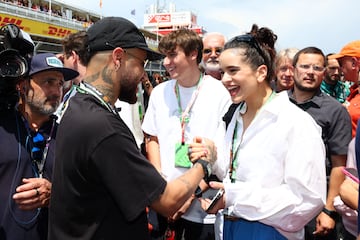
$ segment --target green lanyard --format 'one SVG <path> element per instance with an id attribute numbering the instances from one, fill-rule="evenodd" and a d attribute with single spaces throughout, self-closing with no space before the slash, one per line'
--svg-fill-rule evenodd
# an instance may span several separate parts
<path id="1" fill-rule="evenodd" d="M 236 148 L 236 144 L 238 139 L 238 133 L 237 135 L 238 127 L 238 122 L 236 118 L 235 120 L 235 125 L 233 133 L 231 146 L 230 153 L 230 157 L 229 176 L 231 181 L 233 184 L 236 180 L 236 169 L 238 164 L 237 161 L 237 155 L 240 148 L 241 143 L 242 139 Z M 265 103 L 261 108 L 271 101 L 275 95 L 275 92 L 273 91 L 270 96 Z M 242 102 L 239 107 L 240 112 L 244 106 L 244 102 Z"/>
<path id="2" fill-rule="evenodd" d="M 203 74 L 201 73 L 199 80 L 197 84 L 197 88 L 195 91 L 192 95 L 191 99 L 184 111 L 182 110 L 181 103 L 179 87 L 178 83 L 176 80 L 175 88 L 176 89 L 174 89 L 177 100 L 178 106 L 178 112 L 180 117 L 181 127 L 182 132 L 181 141 L 182 145 L 186 144 L 185 143 L 185 124 L 189 122 L 189 113 L 195 102 L 199 93 L 200 89 L 202 85 Z"/>

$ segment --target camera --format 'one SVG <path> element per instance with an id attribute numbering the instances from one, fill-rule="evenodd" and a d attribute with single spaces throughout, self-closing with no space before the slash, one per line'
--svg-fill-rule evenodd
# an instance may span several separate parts
<path id="1" fill-rule="evenodd" d="M 34 51 L 34 44 L 29 34 L 20 29 L 19 27 L 14 24 L 8 24 L 0 27 L 0 111 L 13 109 L 19 99 L 16 89 L 16 85 L 20 79 L 27 75 L 28 69 L 28 62 Z"/>

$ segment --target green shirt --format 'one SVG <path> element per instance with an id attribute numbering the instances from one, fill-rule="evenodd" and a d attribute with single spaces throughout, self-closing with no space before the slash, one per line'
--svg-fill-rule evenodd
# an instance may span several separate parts
<path id="1" fill-rule="evenodd" d="M 321 89 L 321 91 L 328 95 L 333 97 L 338 101 L 341 103 L 344 103 L 346 99 L 350 92 L 349 86 L 346 83 L 339 81 L 334 85 L 331 85 L 327 83 L 324 81 L 322 81 L 320 89 Z"/>

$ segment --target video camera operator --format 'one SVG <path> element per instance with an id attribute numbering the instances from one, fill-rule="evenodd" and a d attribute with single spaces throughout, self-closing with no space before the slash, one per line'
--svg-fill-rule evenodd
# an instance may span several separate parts
<path id="1" fill-rule="evenodd" d="M 79 72 L 63 67 L 62 63 L 54 54 L 48 53 L 33 55 L 34 45 L 29 35 L 14 25 L 10 24 L 0 28 L 0 44 L 2 48 L 0 54 L 0 164 L 0 240 L 24 239 L 39 240 L 47 239 L 48 206 L 51 193 L 51 182 L 55 148 L 56 132 L 57 128 L 56 119 L 53 114 L 59 105 L 62 98 L 64 81 L 69 80 L 77 76 Z"/>

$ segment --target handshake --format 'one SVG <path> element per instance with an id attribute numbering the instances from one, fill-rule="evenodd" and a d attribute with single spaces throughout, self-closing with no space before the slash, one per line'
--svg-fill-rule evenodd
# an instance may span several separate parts
<path id="1" fill-rule="evenodd" d="M 209 179 L 212 171 L 212 167 L 215 162 L 217 158 L 217 149 L 213 141 L 203 138 L 199 137 L 195 137 L 193 143 L 189 144 L 188 151 L 189 160 L 194 163 L 198 163 L 202 164 L 204 169 L 205 175 L 204 179 L 207 184 L 209 184 Z M 209 213 L 216 213 L 219 209 L 224 208 L 224 200 L 223 195 L 224 193 L 223 184 L 218 182 L 212 182 L 210 187 L 212 187 L 218 190 L 217 194 L 211 199 L 204 199 L 200 198 L 201 205 L 204 210 Z M 218 201 L 222 199 L 222 201 Z"/>
<path id="2" fill-rule="evenodd" d="M 212 167 L 215 162 L 217 158 L 217 150 L 215 144 L 214 146 L 214 142 L 208 139 L 203 138 L 199 137 L 195 137 L 193 143 L 189 144 L 188 149 L 188 157 L 190 161 L 194 164 L 199 163 L 201 164 L 204 170 L 205 175 L 204 178 L 205 182 L 209 182 L 208 181 L 212 172 Z"/>
<path id="3" fill-rule="evenodd" d="M 175 198 L 176 207 L 175 205 L 164 209 L 172 210 L 163 215 L 167 217 L 172 221 L 179 219 L 189 208 L 192 203 L 192 201 L 196 199 L 200 201 L 202 208 L 209 213 L 216 213 L 219 209 L 224 208 L 224 197 L 218 195 L 222 194 L 217 194 L 218 203 L 216 204 L 209 199 L 204 199 L 199 195 L 210 187 L 214 189 L 223 189 L 223 184 L 220 182 L 209 181 L 213 166 L 217 158 L 217 149 L 213 141 L 200 137 L 195 137 L 192 143 L 177 143 L 175 147 L 175 167 L 191 168 L 180 176 L 168 182 L 167 186 L 168 192 L 174 192 Z M 162 196 L 168 195 L 166 189 L 165 192 Z M 161 207 L 161 211 L 165 208 Z"/>
<path id="4" fill-rule="evenodd" d="M 214 164 L 217 158 L 217 149 L 213 141 L 210 140 L 205 138 L 199 137 L 195 137 L 193 143 L 189 144 L 188 151 L 189 160 L 194 163 L 198 160 L 202 159 L 207 161 L 210 165 Z"/>

